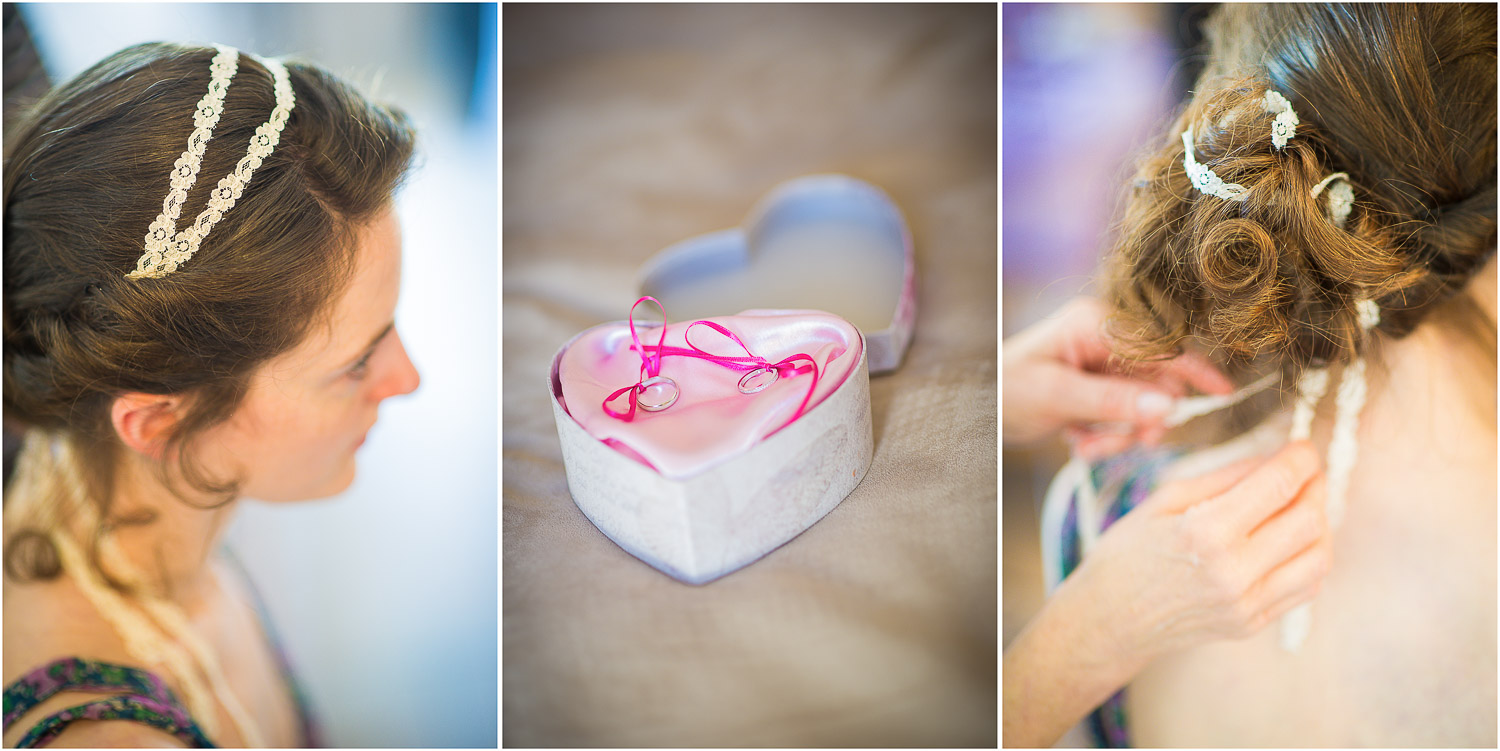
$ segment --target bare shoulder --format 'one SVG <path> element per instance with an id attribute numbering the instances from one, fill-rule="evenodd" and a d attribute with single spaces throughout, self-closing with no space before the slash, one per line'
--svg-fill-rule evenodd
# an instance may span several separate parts
<path id="1" fill-rule="evenodd" d="M 126 664 L 133 662 L 116 632 L 68 578 L 36 582 L 18 582 L 6 577 L 3 588 L 3 646 L 4 678 L 7 685 L 34 669 L 59 658 L 76 657 Z"/>
<path id="2" fill-rule="evenodd" d="M 121 640 L 67 579 L 33 582 L 18 582 L 6 577 L 3 587 L 3 682 L 8 687 L 33 671 L 60 659 L 81 658 L 117 664 L 133 664 Z M 56 712 L 110 695 L 68 691 L 49 697 L 21 716 L 3 735 L 5 746 L 12 747 L 38 722 Z M 144 730 L 161 737 L 156 744 L 175 742 L 172 736 L 148 727 L 125 722 L 101 722 L 87 721 L 68 728 L 51 745 L 101 746 L 109 745 L 89 738 L 75 740 L 81 728 L 119 726 L 122 733 Z M 117 745 L 127 745 L 135 741 L 123 738 Z"/>
<path id="3" fill-rule="evenodd" d="M 188 748 L 187 744 L 175 736 L 163 730 L 139 723 L 121 720 L 78 722 L 68 727 L 49 743 L 49 747 L 74 748 Z"/>

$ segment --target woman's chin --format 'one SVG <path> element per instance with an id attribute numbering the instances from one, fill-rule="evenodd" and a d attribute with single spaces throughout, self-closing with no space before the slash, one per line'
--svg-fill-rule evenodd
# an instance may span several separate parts
<path id="1" fill-rule="evenodd" d="M 325 492 L 317 497 L 324 498 L 341 494 L 351 487 L 357 475 L 357 460 L 352 454 L 343 465 L 337 475 L 330 480 Z"/>
<path id="2" fill-rule="evenodd" d="M 316 486 L 297 489 L 283 489 L 279 492 L 273 491 L 256 494 L 252 489 L 246 491 L 247 496 L 267 503 L 293 503 L 328 499 L 341 494 L 351 487 L 356 477 L 356 460 L 351 456 L 336 474 L 330 476 Z"/>

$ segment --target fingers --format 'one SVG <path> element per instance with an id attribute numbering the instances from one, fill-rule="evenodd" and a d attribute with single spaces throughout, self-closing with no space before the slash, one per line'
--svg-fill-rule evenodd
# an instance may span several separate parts
<path id="1" fill-rule="evenodd" d="M 1094 461 L 1126 451 L 1138 445 L 1153 447 L 1160 445 L 1169 429 L 1163 424 L 1146 424 L 1134 429 L 1130 425 L 1122 423 L 1111 423 L 1087 428 L 1074 427 L 1066 429 L 1066 435 L 1074 451 L 1085 460 Z"/>
<path id="2" fill-rule="evenodd" d="M 1115 432 L 1097 432 L 1071 428 L 1068 432 L 1068 438 L 1074 452 L 1085 460 L 1091 462 L 1128 450 L 1135 442 L 1134 435 Z"/>
<path id="3" fill-rule="evenodd" d="M 1251 595 L 1253 602 L 1260 603 L 1262 625 L 1275 620 L 1296 606 L 1309 601 L 1321 590 L 1322 584 L 1332 564 L 1331 538 L 1324 537 L 1274 569 L 1254 585 Z"/>
<path id="4" fill-rule="evenodd" d="M 1097 367 L 1107 361 L 1113 352 L 1107 342 L 1103 329 L 1103 324 L 1108 312 L 1103 302 L 1094 298 L 1083 296 L 1072 299 L 1062 310 L 1056 322 L 1058 329 L 1055 341 L 1059 358 L 1078 367 Z"/>
<path id="5" fill-rule="evenodd" d="M 1069 302 L 1052 326 L 1056 359 L 1073 368 L 1067 387 L 1076 394 L 1077 401 L 1059 400 L 1059 406 L 1068 406 L 1067 419 L 1079 422 L 1121 421 L 1155 423 L 1170 412 L 1174 398 L 1186 395 L 1185 383 L 1204 393 L 1227 394 L 1234 391 L 1234 384 L 1206 358 L 1196 353 L 1187 352 L 1171 360 L 1122 364 L 1113 360 L 1115 354 L 1113 344 L 1102 328 L 1109 310 L 1100 300 L 1080 296 Z"/>
<path id="6" fill-rule="evenodd" d="M 1188 385 L 1205 394 L 1230 394 L 1236 389 L 1234 383 L 1203 355 L 1187 351 L 1169 360 L 1129 361 L 1116 359 L 1113 344 L 1101 328 L 1101 317 L 1069 322 L 1078 327 L 1069 331 L 1069 338 L 1059 352 L 1059 359 L 1081 369 L 1133 379 L 1176 397 L 1184 396 Z"/>
<path id="7" fill-rule="evenodd" d="M 1217 498 L 1214 505 L 1223 513 L 1230 532 L 1246 535 L 1278 511 L 1293 501 L 1320 470 L 1320 460 L 1311 443 L 1304 440 L 1289 443 Z"/>
<path id="8" fill-rule="evenodd" d="M 1163 513 L 1179 512 L 1200 503 L 1217 498 L 1233 487 L 1264 462 L 1265 457 L 1250 457 L 1198 476 L 1174 481 L 1163 486 L 1145 502 Z"/>
<path id="9" fill-rule="evenodd" d="M 1164 363 L 1162 371 L 1163 375 L 1179 378 L 1203 393 L 1212 394 L 1229 394 L 1235 390 L 1234 384 L 1207 359 L 1193 352 L 1187 352 Z"/>
<path id="10" fill-rule="evenodd" d="M 1169 429 L 1168 427 L 1163 424 L 1154 423 L 1141 426 L 1137 433 L 1137 437 L 1141 443 L 1147 446 L 1154 447 L 1160 445 Z"/>
<path id="11" fill-rule="evenodd" d="M 1320 473 L 1307 483 L 1296 499 L 1257 527 L 1249 536 L 1246 552 L 1248 564 L 1254 572 L 1269 571 L 1323 538 L 1329 533 L 1326 512 L 1326 477 Z"/>
<path id="12" fill-rule="evenodd" d="M 1172 409 L 1173 401 L 1170 396 L 1142 381 L 1115 376 L 1099 375 L 1071 369 L 1059 369 L 1052 385 L 1051 401 L 1059 416 L 1069 422 L 1087 423 L 1116 422 L 1130 423 L 1151 422 L 1159 423 Z"/>

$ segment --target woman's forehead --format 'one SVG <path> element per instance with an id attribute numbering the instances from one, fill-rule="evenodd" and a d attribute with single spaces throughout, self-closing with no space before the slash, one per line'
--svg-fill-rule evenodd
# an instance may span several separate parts
<path id="1" fill-rule="evenodd" d="M 335 304 L 334 315 L 357 320 L 373 315 L 383 325 L 393 313 L 400 285 L 402 253 L 401 230 L 399 220 L 393 209 L 387 209 L 356 232 L 355 272 L 346 291 Z"/>
<path id="2" fill-rule="evenodd" d="M 326 318 L 326 325 L 315 325 L 298 346 L 278 359 L 287 367 L 300 370 L 305 368 L 324 369 L 358 357 L 392 322 L 400 287 L 402 250 L 399 220 L 393 209 L 388 209 L 356 231 L 355 269 L 348 285 L 334 300 Z"/>

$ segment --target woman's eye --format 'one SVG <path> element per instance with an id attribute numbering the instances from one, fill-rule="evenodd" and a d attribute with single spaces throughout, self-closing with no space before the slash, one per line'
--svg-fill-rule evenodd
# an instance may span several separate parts
<path id="1" fill-rule="evenodd" d="M 372 349 L 371 351 L 365 354 L 362 358 L 349 368 L 347 374 L 351 379 L 360 380 L 364 378 L 368 373 L 368 365 L 374 353 Z"/>

